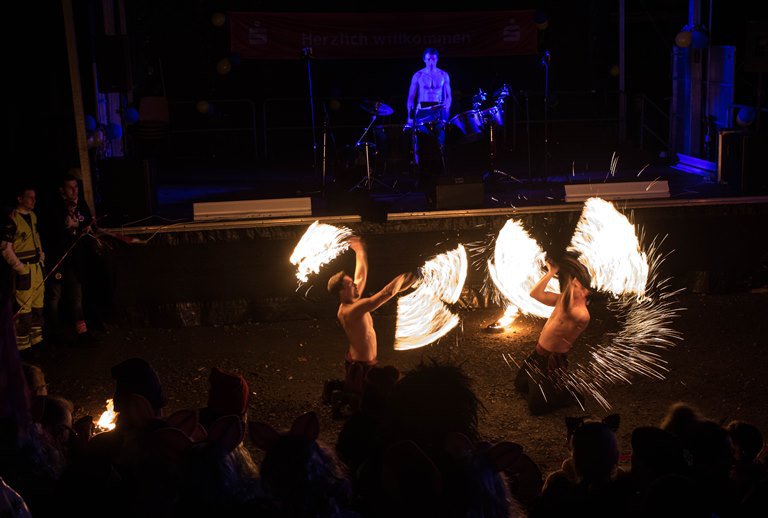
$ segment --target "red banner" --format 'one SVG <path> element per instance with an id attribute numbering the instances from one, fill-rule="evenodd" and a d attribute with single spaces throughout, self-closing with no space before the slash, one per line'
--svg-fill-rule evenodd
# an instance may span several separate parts
<path id="1" fill-rule="evenodd" d="M 454 57 L 505 56 L 537 53 L 537 31 L 532 10 L 511 11 L 434 13 L 301 13 L 241 12 L 229 13 L 231 45 L 231 51 L 246 59 L 297 59 L 310 52 L 313 57 L 325 59 L 412 58 L 428 47 L 436 47 L 442 55 Z"/>

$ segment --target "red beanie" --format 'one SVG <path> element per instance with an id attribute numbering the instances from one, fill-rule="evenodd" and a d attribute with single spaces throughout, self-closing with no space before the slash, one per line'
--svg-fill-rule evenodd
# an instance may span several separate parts
<path id="1" fill-rule="evenodd" d="M 246 413 L 248 403 L 248 397 L 249 387 L 242 375 L 224 372 L 215 367 L 211 371 L 210 380 L 210 386 L 208 404 L 208 410 L 217 416 L 235 415 L 242 416 Z"/>

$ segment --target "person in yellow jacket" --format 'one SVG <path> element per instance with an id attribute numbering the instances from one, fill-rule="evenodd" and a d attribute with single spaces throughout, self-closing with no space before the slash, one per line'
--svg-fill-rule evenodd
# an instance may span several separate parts
<path id="1" fill-rule="evenodd" d="M 44 276 L 44 255 L 37 227 L 37 217 L 34 211 L 36 200 L 36 191 L 33 187 L 25 186 L 17 191 L 17 205 L 7 219 L 0 242 L 0 250 L 4 259 L 15 273 L 14 291 L 17 315 L 15 324 L 16 330 L 17 346 L 20 352 L 28 351 L 43 340 Z"/>

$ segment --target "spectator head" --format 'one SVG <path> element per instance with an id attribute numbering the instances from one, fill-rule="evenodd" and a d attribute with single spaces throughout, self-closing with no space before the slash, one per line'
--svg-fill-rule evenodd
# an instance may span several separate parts
<path id="1" fill-rule="evenodd" d="M 599 422 L 586 422 L 574 432 L 572 440 L 572 455 L 576 471 L 581 480 L 600 482 L 610 480 L 615 473 L 618 465 L 619 453 L 618 443 L 614 431 L 606 424 Z"/>
<path id="2" fill-rule="evenodd" d="M 31 396 L 44 396 L 48 394 L 48 385 L 43 371 L 38 366 L 31 364 L 23 363 L 22 366 L 24 374 Z"/>
<path id="3" fill-rule="evenodd" d="M 210 385 L 208 401 L 207 406 L 204 413 L 209 414 L 212 421 L 219 417 L 230 415 L 235 415 L 244 420 L 248 408 L 249 392 L 248 384 L 242 375 L 226 372 L 214 367 L 211 371 L 209 379 Z"/>
<path id="4" fill-rule="evenodd" d="M 735 460 L 750 463 L 756 461 L 764 445 L 764 439 L 760 430 L 755 426 L 748 422 L 738 420 L 734 420 L 727 424 L 726 429 L 731 439 Z"/>
<path id="5" fill-rule="evenodd" d="M 651 426 L 642 426 L 632 430 L 631 441 L 632 449 L 631 470 L 632 476 L 645 484 L 661 476 L 670 474 L 687 475 L 688 469 L 682 444 L 676 436 L 665 430 Z"/>
<path id="6" fill-rule="evenodd" d="M 683 402 L 676 402 L 670 406 L 659 427 L 670 432 L 685 441 L 697 423 L 703 419 L 703 417 L 697 408 Z"/>
<path id="7" fill-rule="evenodd" d="M 67 444 L 70 440 L 72 431 L 74 406 L 70 400 L 57 395 L 46 395 L 44 396 L 35 396 L 32 400 L 32 407 L 33 417 L 35 421 L 40 423 L 45 431 L 61 445 Z"/>
<path id="8" fill-rule="evenodd" d="M 167 402 L 157 373 L 146 361 L 140 358 L 130 358 L 112 367 L 112 376 L 116 381 L 114 396 L 114 408 L 116 412 L 121 412 L 121 405 L 129 394 L 136 394 L 145 397 L 157 414 L 165 406 Z"/>

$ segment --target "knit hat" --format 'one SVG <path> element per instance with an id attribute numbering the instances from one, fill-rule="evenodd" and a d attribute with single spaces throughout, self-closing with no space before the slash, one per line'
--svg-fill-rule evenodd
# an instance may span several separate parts
<path id="1" fill-rule="evenodd" d="M 248 406 L 249 388 L 247 383 L 242 375 L 225 372 L 215 367 L 212 368 L 209 380 L 210 384 L 208 403 L 208 411 L 217 417 L 231 415 L 244 416 Z"/>
<path id="2" fill-rule="evenodd" d="M 112 376 L 116 381 L 114 396 L 114 410 L 120 412 L 120 404 L 127 394 L 137 394 L 145 397 L 156 411 L 162 408 L 167 402 L 157 373 L 146 361 L 140 358 L 130 358 L 114 366 L 111 370 Z"/>

